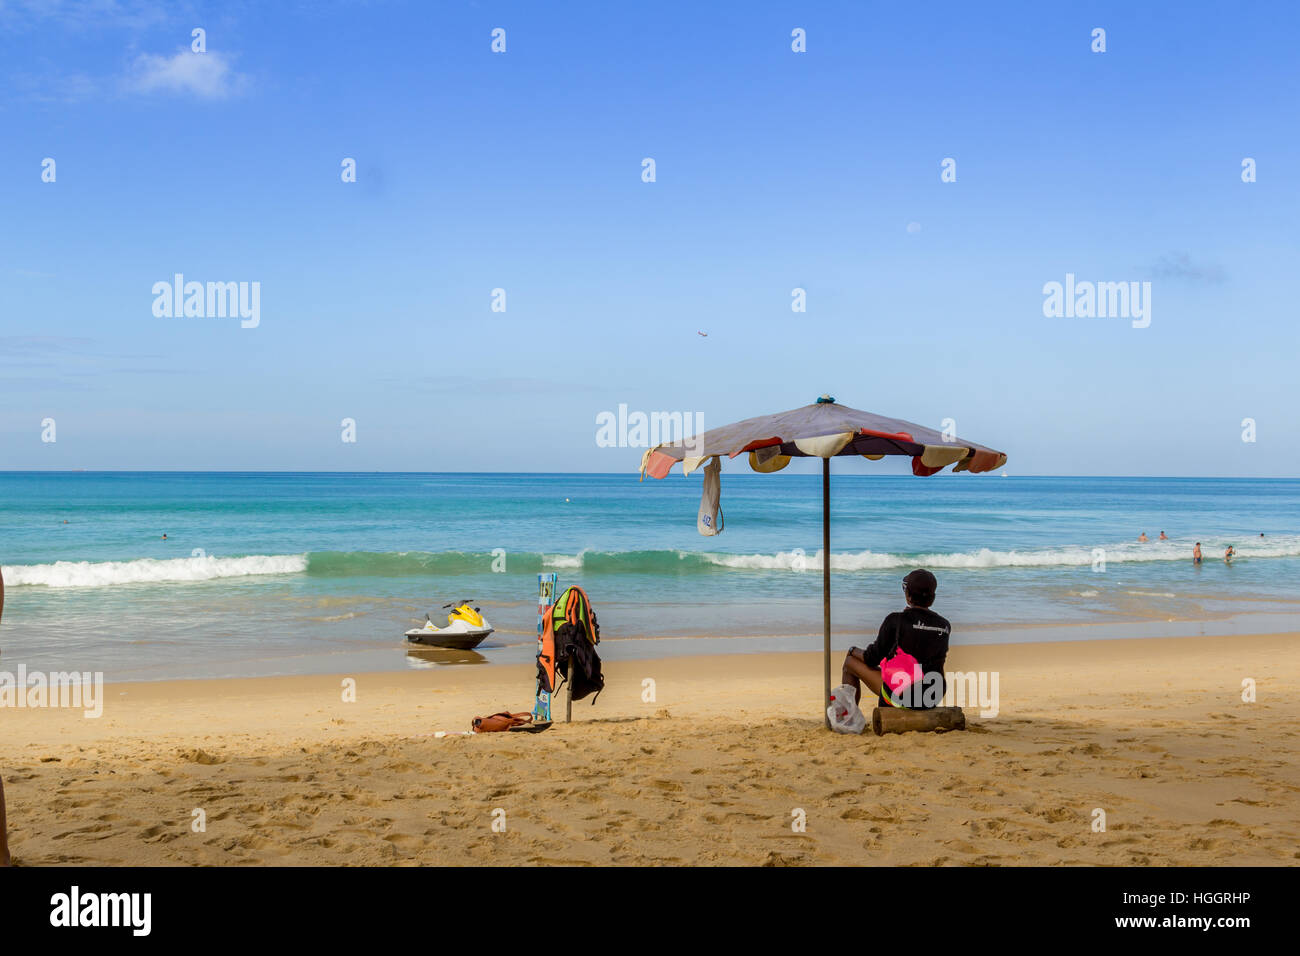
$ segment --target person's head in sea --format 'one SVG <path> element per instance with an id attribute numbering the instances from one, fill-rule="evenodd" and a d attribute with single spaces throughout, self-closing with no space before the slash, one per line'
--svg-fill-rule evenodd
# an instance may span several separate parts
<path id="1" fill-rule="evenodd" d="M 861 683 L 878 696 L 881 706 L 934 707 L 941 701 L 945 690 L 944 668 L 952 628 L 947 620 L 932 610 L 937 591 L 937 580 L 929 570 L 918 569 L 909 573 L 901 582 L 907 608 L 889 614 L 882 621 L 875 641 L 865 649 L 854 647 L 847 652 L 842 669 L 842 682 L 854 688 L 856 702 L 861 700 Z M 918 665 L 922 676 L 915 684 L 906 678 L 913 675 Z M 900 670 L 905 675 L 901 681 L 896 678 Z"/>
<path id="2" fill-rule="evenodd" d="M 1201 542 L 1197 541 L 1193 549 L 1193 556 L 1194 564 L 1200 564 L 1202 561 Z"/>
<path id="3" fill-rule="evenodd" d="M 1168 540 L 1166 533 L 1162 530 L 1159 534 L 1159 540 Z"/>
<path id="4" fill-rule="evenodd" d="M 1137 540 L 1140 542 L 1147 542 L 1148 538 L 1143 530 L 1140 534 Z"/>

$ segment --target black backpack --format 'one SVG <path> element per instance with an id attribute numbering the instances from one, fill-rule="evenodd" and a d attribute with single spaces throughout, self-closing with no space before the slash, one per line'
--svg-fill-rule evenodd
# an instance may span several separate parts
<path id="1" fill-rule="evenodd" d="M 568 677 L 570 660 L 574 663 L 571 692 L 573 700 L 581 700 L 595 692 L 597 698 L 605 685 L 599 656 L 595 650 L 600 638 L 599 626 L 596 615 L 584 590 L 580 587 L 572 586 L 565 590 L 555 603 L 552 616 L 557 675 L 561 687 Z"/>

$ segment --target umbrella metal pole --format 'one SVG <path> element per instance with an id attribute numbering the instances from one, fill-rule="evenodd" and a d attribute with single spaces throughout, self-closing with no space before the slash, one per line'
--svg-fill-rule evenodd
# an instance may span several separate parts
<path id="1" fill-rule="evenodd" d="M 822 707 L 824 713 L 829 706 L 831 683 L 831 614 L 830 591 L 830 463 L 829 458 L 823 458 L 822 481 L 823 500 L 822 529 L 823 579 L 824 647 L 824 693 Z M 825 715 L 825 726 L 830 729 L 829 713 Z"/>
<path id="2" fill-rule="evenodd" d="M 571 652 L 568 664 L 567 682 L 566 711 L 566 723 L 571 722 L 572 708 L 572 695 L 574 672 L 574 656 Z"/>

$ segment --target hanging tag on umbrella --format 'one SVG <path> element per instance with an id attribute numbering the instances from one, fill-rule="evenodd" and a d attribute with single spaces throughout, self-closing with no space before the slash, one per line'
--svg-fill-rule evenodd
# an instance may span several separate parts
<path id="1" fill-rule="evenodd" d="M 714 456 L 705 467 L 702 495 L 697 520 L 697 529 L 702 536 L 715 536 L 723 531 L 723 517 L 720 507 L 720 460 L 718 456 Z"/>

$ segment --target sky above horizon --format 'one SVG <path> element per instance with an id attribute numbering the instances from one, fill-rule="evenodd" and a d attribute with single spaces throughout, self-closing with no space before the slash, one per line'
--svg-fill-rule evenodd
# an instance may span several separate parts
<path id="1" fill-rule="evenodd" d="M 928 425 L 1008 452 L 1010 475 L 1292 476 L 1300 472 L 1297 299 L 1300 78 L 1293 55 L 1300 10 L 1295 4 L 1008 4 L 989 9 L 843 3 L 600 4 L 334 2 L 282 3 L 0 2 L 0 469 L 635 472 L 643 449 L 598 444 L 601 413 L 679 411 L 709 427 L 834 396 L 843 404 Z M 1072 282 L 1149 283 L 1149 326 L 1126 317 L 1046 317 L 1044 286 Z M 257 327 L 233 317 L 158 315 L 156 284 L 185 281 L 258 283 Z M 836 465 L 862 473 L 902 474 L 901 459 Z M 806 312 L 792 312 L 794 289 L 805 290 Z M 792 51 L 794 29 L 806 31 L 806 52 Z"/>

